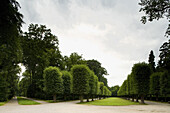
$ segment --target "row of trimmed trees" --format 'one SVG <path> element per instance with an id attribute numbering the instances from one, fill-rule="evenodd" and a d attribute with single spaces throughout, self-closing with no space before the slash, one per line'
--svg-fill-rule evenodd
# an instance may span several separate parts
<path id="1" fill-rule="evenodd" d="M 98 81 L 98 77 L 94 74 L 94 72 L 89 69 L 86 65 L 75 65 L 71 68 L 71 72 L 65 71 L 60 71 L 59 68 L 50 66 L 51 67 L 47 67 L 44 71 L 44 80 L 45 92 L 49 95 L 53 95 L 53 100 L 56 101 L 56 95 L 62 95 L 64 96 L 64 100 L 66 100 L 67 96 L 71 96 L 69 95 L 75 96 L 73 95 L 79 96 L 80 102 L 84 102 L 83 101 L 84 96 L 86 96 L 88 102 L 90 97 L 91 99 L 92 97 L 92 101 L 94 97 L 99 97 L 100 100 L 102 96 L 103 97 L 106 97 L 111 96 L 111 92 L 109 90 L 105 85 L 104 87 L 104 83 Z"/>
<path id="2" fill-rule="evenodd" d="M 153 51 L 150 52 L 149 59 L 149 64 L 142 62 L 144 63 L 138 63 L 133 65 L 131 74 L 128 75 L 126 80 L 124 80 L 124 81 L 118 92 L 118 96 L 127 97 L 129 100 L 131 97 L 133 102 L 135 97 L 137 102 L 139 97 L 141 98 L 141 103 L 144 103 L 144 98 L 151 100 L 164 101 L 166 102 L 169 101 L 170 95 L 170 66 L 170 59 L 169 52 L 170 39 L 168 43 L 167 42 L 162 45 L 165 45 L 161 47 L 160 59 L 158 63 L 158 65 L 155 69 L 155 65 Z M 154 96 L 154 100 L 153 98 Z"/>

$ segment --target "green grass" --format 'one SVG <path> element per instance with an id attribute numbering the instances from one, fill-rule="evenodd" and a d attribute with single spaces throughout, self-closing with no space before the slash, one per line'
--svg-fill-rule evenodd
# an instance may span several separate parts
<path id="1" fill-rule="evenodd" d="M 19 104 L 22 105 L 34 105 L 41 104 L 32 100 L 26 99 L 21 97 L 17 97 L 18 101 Z"/>
<path id="2" fill-rule="evenodd" d="M 1 106 L 7 103 L 8 102 L 0 102 L 0 106 Z"/>
<path id="3" fill-rule="evenodd" d="M 8 100 L 4 102 L 0 102 L 0 106 L 2 106 L 9 102 L 9 100 Z"/>
<path id="4" fill-rule="evenodd" d="M 121 98 L 113 97 L 114 98 L 109 98 L 100 100 L 90 101 L 92 102 L 87 102 L 79 103 L 79 104 L 94 105 L 109 106 L 119 106 L 134 105 L 142 105 L 140 103 L 134 102 L 129 101 L 131 100 L 126 100 Z"/>

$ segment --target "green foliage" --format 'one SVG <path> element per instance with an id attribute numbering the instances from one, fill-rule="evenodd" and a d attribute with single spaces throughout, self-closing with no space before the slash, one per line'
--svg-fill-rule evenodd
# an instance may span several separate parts
<path id="1" fill-rule="evenodd" d="M 117 85 L 114 86 L 110 88 L 110 89 L 112 93 L 112 96 L 117 96 L 117 93 L 120 87 Z"/>
<path id="2" fill-rule="evenodd" d="M 39 97 L 44 93 L 43 90 L 43 70 L 51 64 L 52 65 L 51 61 L 53 57 L 51 54 L 54 53 L 54 54 L 58 54 L 59 53 L 55 51 L 59 51 L 58 46 L 58 38 L 54 35 L 52 34 L 50 29 L 47 29 L 45 25 L 31 24 L 30 24 L 27 32 L 24 33 L 22 38 L 23 56 L 23 63 L 26 68 L 27 72 L 31 75 L 31 82 L 29 87 L 31 88 L 31 87 L 33 88 L 26 91 L 29 93 L 30 97 Z M 57 61 L 53 61 L 55 62 Z M 54 60 L 56 59 L 53 59 Z"/>
<path id="3" fill-rule="evenodd" d="M 102 67 L 100 62 L 96 60 L 92 59 L 94 60 L 89 60 L 87 61 L 87 65 L 90 69 L 91 70 L 96 74 L 94 75 L 97 75 L 99 81 L 104 83 L 105 86 L 108 86 L 107 81 L 107 80 L 104 76 L 104 75 L 108 75 L 107 70 L 103 67 Z"/>
<path id="4" fill-rule="evenodd" d="M 72 93 L 73 83 L 73 78 L 71 74 L 67 71 L 62 71 L 62 77 L 63 81 L 64 93 L 66 95 L 68 95 Z"/>
<path id="5" fill-rule="evenodd" d="M 158 70 L 162 71 L 166 70 L 169 71 L 169 74 L 170 72 L 169 68 L 170 70 L 170 38 L 167 43 L 166 41 L 160 48 L 160 56 L 159 54 L 160 60 L 158 62 Z"/>
<path id="6" fill-rule="evenodd" d="M 70 71 L 72 67 L 72 66 L 77 65 L 84 64 L 85 66 L 86 63 L 84 59 L 83 59 L 81 55 L 77 55 L 79 54 L 75 52 L 74 53 L 70 53 L 72 54 L 68 57 L 66 55 L 64 58 L 65 66 L 66 70 Z"/>
<path id="7" fill-rule="evenodd" d="M 149 64 L 147 64 L 143 62 L 144 63 L 140 63 L 134 64 L 134 65 L 132 69 L 132 74 L 134 78 L 134 84 L 135 88 L 134 89 L 137 93 L 137 94 L 141 95 L 145 95 L 149 93 L 149 82 L 151 71 L 150 72 L 150 67 L 147 65 Z"/>
<path id="8" fill-rule="evenodd" d="M 150 94 L 152 94 L 159 95 L 160 93 L 160 76 L 162 76 L 162 72 L 155 72 L 157 73 L 153 73 L 150 77 Z"/>
<path id="9" fill-rule="evenodd" d="M 92 95 L 97 94 L 95 93 L 97 88 L 96 87 L 95 80 L 95 76 L 93 71 L 90 71 L 89 84 L 89 89 L 90 87 L 89 94 Z"/>
<path id="10" fill-rule="evenodd" d="M 118 92 L 118 96 L 123 96 L 127 95 L 127 80 L 125 80 L 121 86 Z"/>
<path id="11" fill-rule="evenodd" d="M 2 101 L 6 100 L 10 98 L 15 95 L 16 89 L 16 84 L 17 78 L 16 71 L 17 65 L 22 59 L 22 51 L 21 47 L 20 40 L 21 27 L 23 22 L 22 18 L 23 18 L 22 14 L 19 13 L 18 8 L 20 8 L 19 3 L 15 0 L 2 0 L 0 3 L 1 4 L 0 9 L 1 10 L 0 15 L 0 80 L 0 100 Z"/>
<path id="12" fill-rule="evenodd" d="M 2 73 L 1 71 L 0 76 L 0 102 L 6 101 L 7 99 L 8 94 L 7 96 L 8 93 L 7 90 L 8 92 L 6 78 L 5 77 L 5 73 Z"/>
<path id="13" fill-rule="evenodd" d="M 103 82 L 99 82 L 100 94 L 98 95 L 104 95 L 104 83 Z"/>
<path id="14" fill-rule="evenodd" d="M 89 81 L 90 73 L 89 68 L 85 65 L 74 65 L 71 70 L 73 77 L 73 93 L 76 94 L 80 95 L 87 94 L 88 94 L 90 89 L 89 86 Z"/>
<path id="15" fill-rule="evenodd" d="M 141 7 L 140 12 L 144 11 L 142 12 L 144 12 L 146 16 L 142 16 L 141 22 L 142 21 L 144 23 L 146 23 L 148 21 L 159 20 L 161 18 L 167 17 L 165 18 L 170 19 L 169 16 L 170 16 L 169 11 L 169 6 L 170 8 L 169 1 L 170 0 L 140 0 L 139 6 L 140 5 Z M 168 27 L 166 34 L 167 33 L 168 36 L 170 33 L 170 23 Z"/>
<path id="16" fill-rule="evenodd" d="M 166 95 L 170 94 L 170 73 L 167 72 L 169 71 L 167 71 L 163 72 L 163 73 L 160 77 L 160 93 L 165 96 L 168 96 Z"/>
<path id="17" fill-rule="evenodd" d="M 44 70 L 44 79 L 45 91 L 49 94 L 53 95 L 58 94 L 62 94 L 63 92 L 63 82 L 62 75 L 60 71 L 57 67 L 53 67 L 51 66 L 47 68 Z"/>

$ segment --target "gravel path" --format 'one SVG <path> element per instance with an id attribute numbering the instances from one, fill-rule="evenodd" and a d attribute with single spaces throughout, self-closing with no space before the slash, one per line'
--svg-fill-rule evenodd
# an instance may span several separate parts
<path id="1" fill-rule="evenodd" d="M 0 107 L 0 113 L 170 113 L 170 104 L 166 104 L 153 102 L 149 102 L 150 105 L 139 105 L 121 106 L 99 106 L 87 105 L 83 105 L 75 104 L 80 101 L 76 101 L 66 102 L 55 103 L 51 103 L 36 105 L 16 105 L 16 101 L 18 101 L 14 98 L 15 99 L 11 100 L 11 103 L 15 103 L 13 105 L 8 103 L 5 105 Z M 145 102 L 148 103 L 148 101 Z"/>

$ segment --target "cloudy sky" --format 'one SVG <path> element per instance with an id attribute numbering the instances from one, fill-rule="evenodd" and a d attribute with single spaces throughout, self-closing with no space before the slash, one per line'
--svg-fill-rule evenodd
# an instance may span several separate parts
<path id="1" fill-rule="evenodd" d="M 24 20 L 23 31 L 27 31 L 28 26 L 30 23 L 34 23 L 46 25 L 48 28 L 52 30 L 52 33 L 58 36 L 59 42 L 59 48 L 63 55 L 69 55 L 73 52 L 77 52 L 80 56 L 82 54 L 86 60 L 91 59 L 95 59 L 102 63 L 102 66 L 105 67 L 109 74 L 107 77 L 109 86 L 121 85 L 131 71 L 131 69 L 134 63 L 143 62 L 143 61 L 147 62 L 150 51 L 153 50 L 156 57 L 160 54 L 159 53 L 159 47 L 167 40 L 164 36 L 168 23 L 166 19 L 162 19 L 154 22 L 145 24 L 145 25 L 140 22 L 140 19 L 143 13 L 139 13 L 140 6 L 138 4 L 139 0 L 18 0 L 21 6 L 20 12 L 24 15 Z M 156 62 L 158 59 L 156 58 Z"/>

